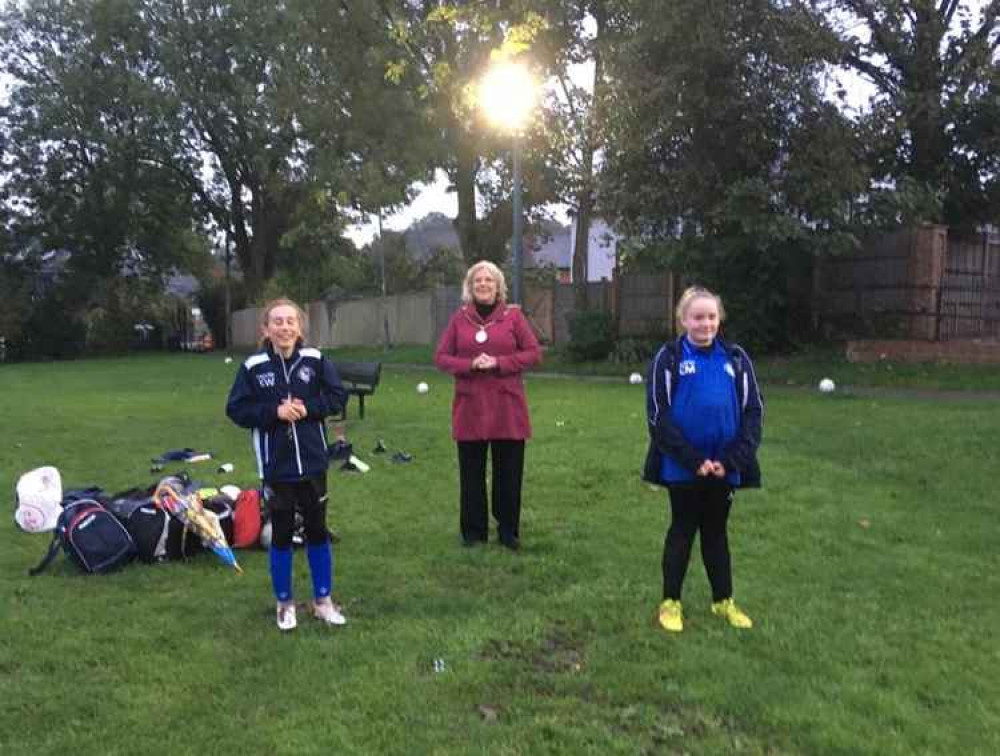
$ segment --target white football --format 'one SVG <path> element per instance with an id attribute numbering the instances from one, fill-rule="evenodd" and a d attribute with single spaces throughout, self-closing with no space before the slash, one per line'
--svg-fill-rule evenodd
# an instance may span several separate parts
<path id="1" fill-rule="evenodd" d="M 421 394 L 426 394 L 429 390 L 429 385 L 425 382 L 421 382 L 417 384 L 417 392 Z"/>
<path id="2" fill-rule="evenodd" d="M 226 365 L 232 363 L 232 357 L 226 357 L 224 361 Z"/>
<path id="3" fill-rule="evenodd" d="M 823 393 L 830 393 L 835 392 L 836 386 L 833 380 L 828 378 L 823 378 L 818 385 L 819 391 Z"/>
<path id="4" fill-rule="evenodd" d="M 642 376 L 638 372 L 633 372 L 629 377 L 629 382 L 634 385 L 639 384 L 643 382 Z"/>

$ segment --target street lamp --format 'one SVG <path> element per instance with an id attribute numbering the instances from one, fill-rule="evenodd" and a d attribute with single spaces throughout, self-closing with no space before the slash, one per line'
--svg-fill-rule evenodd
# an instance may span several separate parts
<path id="1" fill-rule="evenodd" d="M 522 241 L 523 233 L 521 143 L 524 128 L 534 108 L 537 88 L 534 79 L 524 64 L 505 62 L 494 65 L 480 83 L 479 102 L 488 120 L 496 127 L 511 134 L 513 139 L 513 222 L 511 246 L 513 275 L 512 288 L 512 303 L 522 304 L 522 274 L 523 264 Z"/>

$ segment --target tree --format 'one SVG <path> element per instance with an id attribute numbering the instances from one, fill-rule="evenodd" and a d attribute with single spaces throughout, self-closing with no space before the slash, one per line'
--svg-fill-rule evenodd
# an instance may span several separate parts
<path id="1" fill-rule="evenodd" d="M 428 161 L 411 136 L 426 132 L 423 114 L 411 91 L 386 80 L 385 72 L 393 47 L 382 17 L 373 17 L 367 4 L 343 4 L 334 12 L 322 0 L 295 0 L 266 7 L 248 0 L 139 0 L 74 0 L 64 3 L 35 0 L 8 9 L 4 15 L 3 58 L 15 79 L 11 108 L 6 113 L 15 192 L 27 199 L 24 219 L 46 235 L 45 246 L 73 247 L 75 268 L 89 268 L 96 277 L 114 275 L 123 257 L 140 255 L 144 266 L 173 262 L 192 228 L 231 239 L 248 295 L 256 299 L 287 257 L 307 254 L 293 244 L 322 245 L 327 256 L 341 254 L 343 228 L 359 212 L 402 203 L 413 180 L 428 175 Z"/>
<path id="2" fill-rule="evenodd" d="M 1000 128 L 995 118 L 997 86 L 997 49 L 1000 44 L 1000 0 L 980 4 L 953 0 L 834 0 L 828 6 L 844 15 L 840 61 L 869 79 L 877 89 L 869 116 L 871 131 L 880 138 L 872 159 L 878 167 L 876 176 L 895 182 L 912 181 L 936 202 L 920 219 L 969 226 L 1000 218 L 1000 205 L 996 201 L 1000 176 L 996 171 L 995 152 Z M 973 12 L 971 5 L 980 5 L 979 14 Z"/>
<path id="3" fill-rule="evenodd" d="M 126 273 L 154 277 L 202 252 L 191 236 L 192 200 L 172 171 L 146 159 L 143 134 L 165 130 L 166 121 L 144 82 L 148 63 L 130 51 L 141 50 L 147 41 L 141 21 L 132 4 L 106 0 L 102 2 L 39 3 L 7 7 L 0 28 L 0 58 L 15 82 L 0 123 L 8 138 L 4 144 L 4 168 L 19 235 L 32 243 L 24 248 L 40 252 L 63 248 L 72 252 L 68 273 L 78 294 L 65 300 L 85 309 L 97 294 L 96 282 Z"/>
<path id="4" fill-rule="evenodd" d="M 446 171 L 458 200 L 458 213 L 455 224 L 464 258 L 470 263 L 483 257 L 501 263 L 506 257 L 506 243 L 511 234 L 510 177 L 503 158 L 510 150 L 508 139 L 483 123 L 477 111 L 476 86 L 493 59 L 516 57 L 528 50 L 545 25 L 541 16 L 527 0 L 507 0 L 495 3 L 478 3 L 465 0 L 382 0 L 379 5 L 403 52 L 388 68 L 391 79 L 410 82 L 421 101 L 427 106 L 433 129 L 439 138 L 439 166 Z M 527 209 L 543 204 L 551 194 L 536 166 L 541 164 L 540 132 L 531 128 L 525 136 L 525 175 L 530 180 L 524 196 Z M 533 60 L 536 67 L 543 72 L 548 67 L 544 60 Z"/>
<path id="5" fill-rule="evenodd" d="M 579 310 L 587 307 L 589 231 L 597 200 L 597 179 L 595 161 L 603 145 L 603 110 L 606 98 L 605 49 L 609 42 L 609 33 L 620 11 L 620 3 L 613 0 L 565 0 L 558 3 L 541 3 L 548 8 L 546 18 L 550 32 L 545 37 L 553 47 L 552 77 L 556 85 L 546 98 L 546 123 L 549 146 L 548 158 L 557 176 L 555 183 L 559 200 L 568 205 L 576 226 L 572 276 L 576 289 L 576 305 Z M 585 66 L 592 67 L 591 82 L 586 86 L 577 83 L 572 72 Z"/>
<path id="6" fill-rule="evenodd" d="M 802 316 L 811 255 L 850 247 L 854 242 L 850 202 L 869 186 L 853 128 L 823 96 L 818 74 L 837 40 L 816 28 L 811 17 L 770 0 L 744 0 L 738 3 L 710 0 L 704 3 L 632 4 L 620 24 L 621 38 L 608 62 L 607 157 L 601 176 L 602 203 L 648 259 L 722 291 L 740 336 L 755 347 L 772 348 L 788 344 L 808 319 Z"/>

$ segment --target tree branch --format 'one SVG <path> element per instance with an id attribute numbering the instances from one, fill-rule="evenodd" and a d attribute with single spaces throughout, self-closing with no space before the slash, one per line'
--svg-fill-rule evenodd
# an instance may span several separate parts
<path id="1" fill-rule="evenodd" d="M 869 77 L 874 83 L 890 94 L 894 96 L 899 92 L 899 85 L 892 75 L 869 61 L 863 59 L 855 53 L 851 52 L 845 56 L 845 62 L 857 71 L 862 74 Z"/>

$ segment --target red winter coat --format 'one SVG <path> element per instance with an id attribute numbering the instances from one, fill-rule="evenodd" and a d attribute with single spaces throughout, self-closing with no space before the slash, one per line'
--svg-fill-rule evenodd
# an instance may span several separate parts
<path id="1" fill-rule="evenodd" d="M 455 391 L 452 410 L 453 438 L 458 441 L 507 440 L 524 440 L 531 437 L 531 427 L 521 372 L 541 361 L 541 349 L 535 336 L 520 309 L 500 303 L 483 321 L 473 304 L 463 305 L 452 317 L 441 337 L 435 353 L 435 363 L 439 369 L 455 376 Z M 497 367 L 489 371 L 472 370 L 471 361 L 482 352 L 497 359 Z M 475 336 L 484 329 L 488 337 L 484 343 L 477 342 Z"/>

